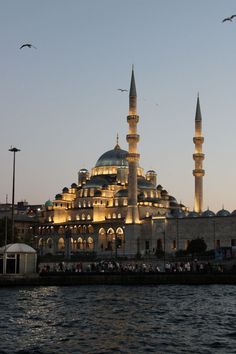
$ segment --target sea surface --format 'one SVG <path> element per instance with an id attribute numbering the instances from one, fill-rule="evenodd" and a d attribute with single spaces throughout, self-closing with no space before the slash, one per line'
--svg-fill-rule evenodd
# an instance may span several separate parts
<path id="1" fill-rule="evenodd" d="M 0 353 L 61 353 L 66 354 L 87 353 L 91 354 L 126 353 L 168 353 L 173 354 L 177 353 L 196 354 L 218 353 L 227 354 L 236 353 L 236 286 L 209 285 L 205 286 L 190 286 L 162 285 L 160 286 L 87 286 L 53 287 L 0 288 Z"/>

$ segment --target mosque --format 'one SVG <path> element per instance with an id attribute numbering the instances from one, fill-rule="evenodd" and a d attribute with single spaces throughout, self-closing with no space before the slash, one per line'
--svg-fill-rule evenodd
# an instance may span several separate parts
<path id="1" fill-rule="evenodd" d="M 156 255 L 160 252 L 173 254 L 177 251 L 186 249 L 191 240 L 199 237 L 204 238 L 208 250 L 214 250 L 224 247 L 228 247 L 232 249 L 236 246 L 236 211 L 231 213 L 223 209 L 216 214 L 209 210 L 203 211 L 203 180 L 204 174 L 203 165 L 204 155 L 202 151 L 204 140 L 202 133 L 202 120 L 199 97 L 197 99 L 195 122 L 195 134 L 193 141 L 195 148 L 193 156 L 195 167 L 193 174 L 195 181 L 194 211 L 190 211 L 187 207 L 177 201 L 175 197 L 168 194 L 167 190 L 158 183 L 156 171 L 150 170 L 145 173 L 139 164 L 138 141 L 139 143 L 138 127 L 139 117 L 137 111 L 137 97 L 134 73 L 132 69 L 129 97 L 129 109 L 127 118 L 128 130 L 126 138 L 128 145 L 128 152 L 120 147 L 118 137 L 114 148 L 106 152 L 99 157 L 91 172 L 84 168 L 79 170 L 77 183 L 72 183 L 70 188 L 64 187 L 61 192 L 56 195 L 54 201 L 48 200 L 44 205 L 39 222 L 34 231 L 37 248 L 41 254 L 55 254 L 68 256 L 80 254 L 95 254 L 102 257 L 113 257 L 120 256 L 133 257 L 139 255 Z"/>

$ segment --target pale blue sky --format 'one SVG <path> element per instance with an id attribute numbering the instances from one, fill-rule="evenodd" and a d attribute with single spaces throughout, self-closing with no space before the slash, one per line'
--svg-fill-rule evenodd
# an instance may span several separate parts
<path id="1" fill-rule="evenodd" d="M 1 169 L 0 202 L 5 202 L 6 193 L 11 201 L 12 175 L 12 155 L 8 150 L 11 144 L 21 149 L 16 158 L 16 201 L 25 199 L 30 203 L 43 203 L 77 180 L 77 172 L 84 167 L 90 170 L 102 153 L 114 148 L 118 132 L 121 148 L 127 149 L 126 135 L 128 130 L 126 118 L 128 111 L 128 93 L 120 93 L 117 88 L 129 88 L 132 64 L 134 64 L 140 121 L 138 128 L 140 136 L 139 151 L 141 155 L 140 164 L 145 170 L 154 169 L 158 174 L 159 183 L 180 201 L 191 208 L 193 207 L 194 183 L 192 172 L 194 168 L 193 153 L 194 118 L 197 96 L 199 91 L 203 122 L 203 134 L 205 138 L 203 149 L 206 156 L 204 163 L 206 174 L 204 178 L 204 209 L 209 208 L 216 211 L 224 207 L 231 211 L 236 208 L 236 167 L 235 163 L 236 145 L 236 21 L 222 23 L 223 18 L 236 13 L 236 0 L 49 0 L 0 0 L 0 37 L 1 49 L 0 72 L 1 122 L 0 157 Z M 18 49 L 25 42 L 31 42 L 37 49 Z"/>

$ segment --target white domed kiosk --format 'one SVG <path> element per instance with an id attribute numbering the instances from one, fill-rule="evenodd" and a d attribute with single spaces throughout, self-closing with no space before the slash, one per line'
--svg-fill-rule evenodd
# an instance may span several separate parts
<path id="1" fill-rule="evenodd" d="M 17 243 L 13 244 L 8 244 L 0 248 L 0 274 L 18 274 L 20 275 L 36 273 L 37 259 L 37 253 L 35 249 L 28 245 L 23 243 Z"/>

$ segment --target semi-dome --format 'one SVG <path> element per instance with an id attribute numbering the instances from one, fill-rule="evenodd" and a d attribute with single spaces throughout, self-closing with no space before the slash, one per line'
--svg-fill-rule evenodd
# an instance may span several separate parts
<path id="1" fill-rule="evenodd" d="M 100 188 L 108 186 L 109 182 L 105 177 L 97 176 L 92 177 L 89 181 L 86 182 L 88 183 L 84 184 L 82 188 L 84 189 L 91 188 Z"/>
<path id="2" fill-rule="evenodd" d="M 77 184 L 76 183 L 72 183 L 71 186 L 71 188 L 75 188 L 76 189 L 77 188 Z"/>
<path id="3" fill-rule="evenodd" d="M 219 216 L 229 216 L 230 214 L 230 213 L 227 209 L 226 211 L 223 207 L 223 209 L 219 210 L 216 215 Z"/>
<path id="4" fill-rule="evenodd" d="M 56 194 L 55 199 L 58 200 L 62 199 L 62 195 L 60 194 Z"/>
<path id="5" fill-rule="evenodd" d="M 212 211 L 208 209 L 202 213 L 201 216 L 206 217 L 211 217 L 215 216 L 215 213 Z"/>
<path id="6" fill-rule="evenodd" d="M 62 191 L 64 193 L 68 193 L 69 191 L 70 190 L 66 187 L 64 187 Z"/>
<path id="7" fill-rule="evenodd" d="M 128 166 L 127 156 L 128 152 L 124 150 L 122 150 L 118 144 L 117 144 L 113 150 L 110 150 L 106 152 L 98 159 L 96 164 L 95 167 L 110 166 Z"/>
<path id="8" fill-rule="evenodd" d="M 154 187 L 154 185 L 150 182 L 148 181 L 144 178 L 140 178 L 142 177 L 138 178 L 138 188 L 143 189 L 153 189 Z"/>
<path id="9" fill-rule="evenodd" d="M 231 215 L 236 216 L 236 209 L 232 211 Z"/>
<path id="10" fill-rule="evenodd" d="M 115 197 L 128 197 L 128 190 L 126 189 L 122 189 L 120 190 L 116 193 Z"/>

